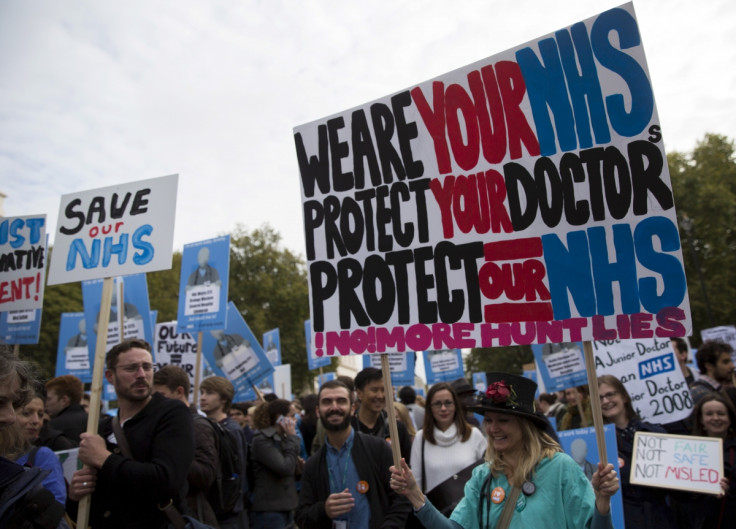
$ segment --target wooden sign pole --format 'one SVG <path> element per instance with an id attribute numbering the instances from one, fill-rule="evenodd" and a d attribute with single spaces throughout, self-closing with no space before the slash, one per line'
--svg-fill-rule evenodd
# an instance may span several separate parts
<path id="1" fill-rule="evenodd" d="M 199 388 L 201 380 L 202 347 L 203 339 L 203 332 L 199 330 L 197 340 L 197 348 L 195 360 L 195 372 L 193 394 L 193 402 L 195 406 L 197 405 L 199 396 Z"/>
<path id="2" fill-rule="evenodd" d="M 113 278 L 105 278 L 103 283 L 101 303 L 99 312 L 98 329 L 93 367 L 93 375 L 90 393 L 90 401 L 87 426 L 87 433 L 97 434 L 100 415 L 100 407 L 102 392 L 103 378 L 105 366 L 105 357 L 107 346 L 107 333 L 109 321 L 113 288 Z M 81 529 L 86 529 L 88 525 L 91 502 L 91 495 L 82 496 L 78 506 L 77 527 Z"/>
<path id="3" fill-rule="evenodd" d="M 389 358 L 388 354 L 381 354 L 382 376 L 383 378 L 387 413 L 388 417 L 389 432 L 391 437 L 391 446 L 395 468 L 401 468 L 401 459 L 400 446 L 396 416 L 393 399 L 393 389 L 391 380 Z"/>
<path id="4" fill-rule="evenodd" d="M 606 464 L 607 458 L 605 438 L 603 421 L 596 370 L 595 369 L 595 360 L 592 343 L 591 341 L 583 341 L 584 356 L 589 388 L 591 409 L 592 413 L 596 436 L 600 462 Z"/>

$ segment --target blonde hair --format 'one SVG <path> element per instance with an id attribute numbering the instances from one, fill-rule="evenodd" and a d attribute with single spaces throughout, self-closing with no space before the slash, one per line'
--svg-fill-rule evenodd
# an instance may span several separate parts
<path id="1" fill-rule="evenodd" d="M 409 434 L 412 438 L 416 435 L 416 429 L 412 420 L 409 412 L 407 407 L 402 403 L 394 401 L 394 406 L 397 416 L 397 420 L 403 422 L 407 429 Z"/>
<path id="2" fill-rule="evenodd" d="M 490 439 L 486 451 L 486 460 L 489 464 L 495 478 L 500 473 L 506 474 L 510 484 L 520 486 L 526 481 L 533 478 L 536 467 L 543 459 L 553 457 L 555 453 L 563 451 L 560 445 L 528 419 L 513 414 L 509 414 L 517 419 L 521 430 L 522 438 L 517 466 L 511 469 L 504 460 L 502 453 L 496 453 Z M 507 475 L 507 470 L 512 471 L 511 475 Z"/>

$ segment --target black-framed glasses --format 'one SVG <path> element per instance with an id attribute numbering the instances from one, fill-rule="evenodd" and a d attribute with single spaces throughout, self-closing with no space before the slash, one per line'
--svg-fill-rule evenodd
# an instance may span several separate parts
<path id="1" fill-rule="evenodd" d="M 438 410 L 444 407 L 448 409 L 454 407 L 454 402 L 450 400 L 446 400 L 448 401 L 438 401 L 431 403 L 431 407 Z"/>
<path id="2" fill-rule="evenodd" d="M 607 393 L 599 395 L 600 399 L 601 403 L 602 402 L 607 399 L 610 400 L 619 393 L 616 391 L 612 391 Z"/>
<path id="3" fill-rule="evenodd" d="M 153 369 L 153 363 L 140 363 L 138 364 L 118 365 L 114 367 L 115 369 L 119 368 L 123 370 L 123 371 L 127 373 L 132 374 L 136 373 L 142 368 L 144 372 L 151 372 Z"/>

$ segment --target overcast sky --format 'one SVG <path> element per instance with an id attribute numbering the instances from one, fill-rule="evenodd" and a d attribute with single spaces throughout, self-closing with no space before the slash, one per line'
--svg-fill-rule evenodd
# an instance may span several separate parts
<path id="1" fill-rule="evenodd" d="M 304 255 L 300 192 L 292 128 L 411 86 L 602 12 L 622 2 L 565 0 L 403 1 L 295 1 L 133 0 L 119 1 L 7 0 L 0 4 L 0 192 L 5 192 L 4 215 L 48 214 L 48 233 L 54 233 L 61 194 L 176 173 L 180 174 L 174 247 L 231 232 L 238 222 L 251 230 L 267 222 L 282 234 L 285 247 Z M 706 132 L 736 136 L 736 2 L 724 0 L 645 0 L 635 4 L 667 150 L 690 151 Z"/>

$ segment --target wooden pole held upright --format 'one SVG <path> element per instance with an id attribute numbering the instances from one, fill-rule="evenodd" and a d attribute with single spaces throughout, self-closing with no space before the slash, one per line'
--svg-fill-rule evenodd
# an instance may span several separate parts
<path id="1" fill-rule="evenodd" d="M 598 448 L 600 462 L 606 464 L 607 458 L 605 438 L 603 421 L 596 370 L 592 342 L 588 341 L 583 341 L 584 355 L 584 359 L 586 367 L 590 397 L 590 401 Z"/>
<path id="2" fill-rule="evenodd" d="M 398 428 L 396 422 L 396 416 L 393 399 L 393 389 L 391 380 L 389 358 L 388 354 L 381 354 L 382 375 L 383 379 L 386 403 L 386 407 L 388 418 L 389 431 L 391 438 L 391 446 L 393 457 L 394 465 L 397 469 L 401 469 L 401 461 L 400 444 L 398 432 Z"/>
<path id="3" fill-rule="evenodd" d="M 195 372 L 193 394 L 193 403 L 196 407 L 199 397 L 199 388 L 201 380 L 202 347 L 203 339 L 203 332 L 199 330 L 197 340 L 197 347 L 195 363 Z"/>
<path id="4" fill-rule="evenodd" d="M 110 313 L 113 288 L 113 278 L 105 278 L 103 282 L 102 294 L 98 324 L 98 330 L 93 367 L 93 375 L 90 393 L 90 402 L 87 427 L 87 433 L 97 434 L 98 428 L 104 371 L 105 365 L 105 357 L 107 346 L 107 335 Z M 86 495 L 81 498 L 78 506 L 77 525 L 78 529 L 86 529 L 88 525 L 91 502 L 91 495 Z"/>

